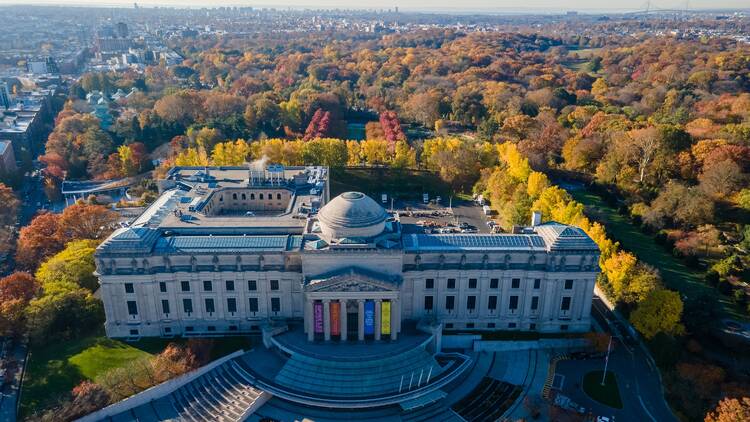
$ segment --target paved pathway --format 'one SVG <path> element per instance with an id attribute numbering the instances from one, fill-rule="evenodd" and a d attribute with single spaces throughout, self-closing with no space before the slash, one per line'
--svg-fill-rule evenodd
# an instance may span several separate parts
<path id="1" fill-rule="evenodd" d="M 0 388 L 0 421 L 5 422 L 16 422 L 16 412 L 18 396 L 20 387 L 23 367 L 27 353 L 27 346 L 20 344 L 15 346 L 12 352 L 18 366 L 15 376 L 12 382 Z"/>

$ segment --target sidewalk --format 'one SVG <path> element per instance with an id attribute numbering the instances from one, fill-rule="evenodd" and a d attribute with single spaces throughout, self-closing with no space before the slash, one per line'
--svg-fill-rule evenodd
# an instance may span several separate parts
<path id="1" fill-rule="evenodd" d="M 0 392 L 0 421 L 5 422 L 14 422 L 18 419 L 16 413 L 24 367 L 27 355 L 27 346 L 24 344 L 18 344 L 13 351 L 13 356 L 17 362 L 17 368 L 12 382 L 8 385 L 4 385 Z"/>

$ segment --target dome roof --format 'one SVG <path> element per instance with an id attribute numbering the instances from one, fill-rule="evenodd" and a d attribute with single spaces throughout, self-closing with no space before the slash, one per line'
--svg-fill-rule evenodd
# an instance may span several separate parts
<path id="1" fill-rule="evenodd" d="M 388 216 L 384 208 L 365 194 L 358 192 L 346 192 L 336 197 L 320 209 L 318 217 L 323 235 L 328 239 L 359 238 L 376 236 L 383 232 L 386 220 Z"/>

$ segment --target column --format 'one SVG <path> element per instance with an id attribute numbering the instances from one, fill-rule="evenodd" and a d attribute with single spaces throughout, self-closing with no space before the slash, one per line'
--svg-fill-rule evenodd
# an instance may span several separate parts
<path id="1" fill-rule="evenodd" d="M 391 299 L 391 332 L 390 336 L 392 341 L 396 341 L 398 336 L 398 332 L 400 329 L 400 305 L 398 299 Z"/>
<path id="2" fill-rule="evenodd" d="M 358 341 L 364 341 L 364 299 L 358 299 Z"/>
<path id="3" fill-rule="evenodd" d="M 310 299 L 306 299 L 305 308 L 305 324 L 307 332 L 308 341 L 314 341 L 314 324 L 313 305 L 313 301 Z"/>
<path id="4" fill-rule="evenodd" d="M 347 329 L 348 331 L 347 322 L 347 300 L 343 300 L 339 300 L 340 306 L 340 328 L 341 332 L 340 339 L 342 342 L 347 340 Z"/>
<path id="5" fill-rule="evenodd" d="M 324 335 L 324 341 L 330 341 L 331 337 L 330 311 L 330 300 L 326 298 L 323 302 L 323 313 Z"/>
<path id="6" fill-rule="evenodd" d="M 375 299 L 375 322 L 374 339 L 377 341 L 381 340 L 381 323 L 382 325 L 381 319 L 382 315 L 381 304 L 381 299 Z"/>

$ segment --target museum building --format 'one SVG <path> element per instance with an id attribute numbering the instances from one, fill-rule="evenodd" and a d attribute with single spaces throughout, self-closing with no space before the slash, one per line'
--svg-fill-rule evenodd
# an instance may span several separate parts
<path id="1" fill-rule="evenodd" d="M 106 316 L 106 334 L 117 339 L 159 336 L 216 336 L 261 332 L 264 327 L 289 323 L 301 325 L 308 341 L 360 341 L 397 340 L 403 324 L 430 321 L 445 330 L 524 330 L 544 332 L 588 331 L 594 285 L 599 270 L 597 245 L 579 228 L 553 222 L 543 222 L 537 212 L 528 226 L 509 234 L 430 234 L 402 224 L 398 213 L 390 212 L 364 193 L 347 192 L 330 199 L 328 169 L 324 167 L 288 167 L 255 163 L 244 167 L 174 167 L 159 184 L 161 196 L 127 227 L 118 229 L 96 249 L 95 260 Z"/>

